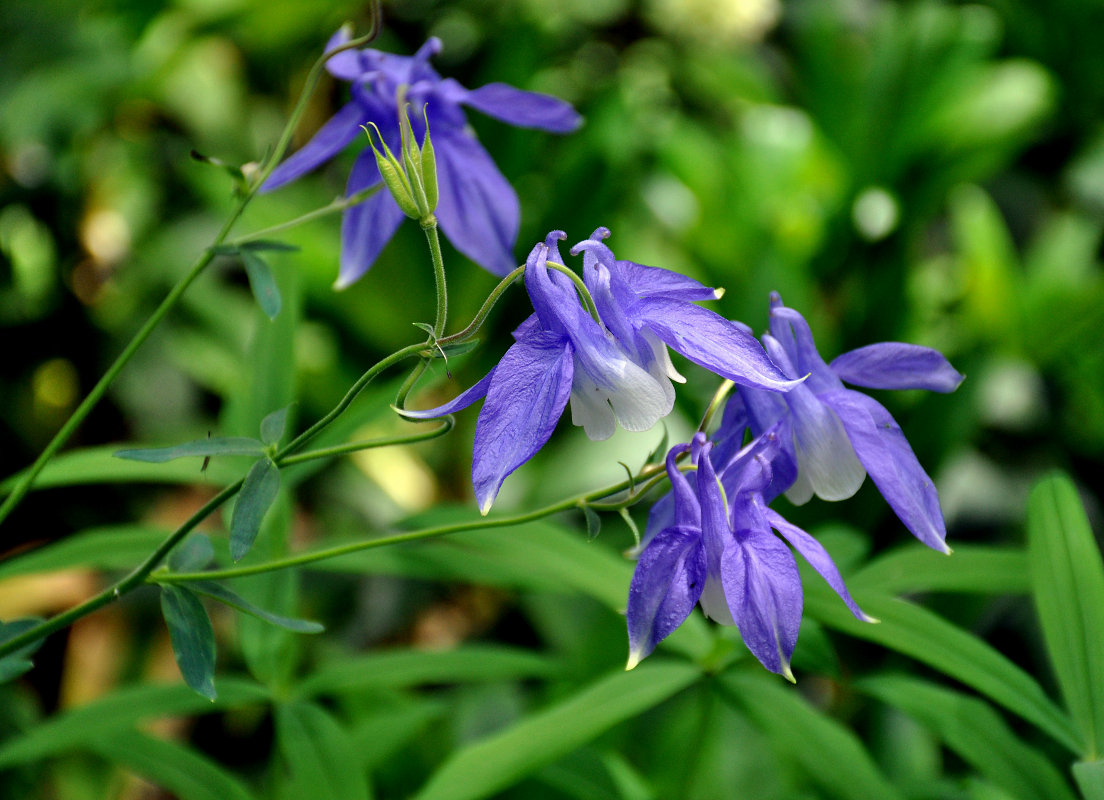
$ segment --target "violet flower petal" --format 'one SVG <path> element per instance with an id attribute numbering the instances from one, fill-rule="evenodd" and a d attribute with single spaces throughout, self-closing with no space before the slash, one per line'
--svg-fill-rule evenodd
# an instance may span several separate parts
<path id="1" fill-rule="evenodd" d="M 665 529 L 656 535 L 641 554 L 631 581 L 626 612 L 630 652 L 626 669 L 631 669 L 654 650 L 655 646 L 681 625 L 690 614 L 701 595 L 706 578 L 706 560 L 699 529 L 672 527 Z"/>
<path id="2" fill-rule="evenodd" d="M 722 558 L 721 574 L 726 597 L 735 621 L 746 646 L 767 669 L 794 680 L 789 664 L 798 636 L 803 605 L 803 593 L 796 563 L 789 549 L 769 531 L 745 530 L 737 533 L 736 542 L 726 550 Z"/>
<path id="3" fill-rule="evenodd" d="M 549 439 L 568 401 L 573 376 L 573 354 L 569 344 L 562 336 L 541 332 L 511 346 L 493 372 L 484 405 L 478 417 L 474 440 L 472 478 L 481 513 L 487 513 L 497 494 L 505 477 L 533 456 Z"/>
<path id="4" fill-rule="evenodd" d="M 913 344 L 894 342 L 884 342 L 854 349 L 835 358 L 829 366 L 842 380 L 855 385 L 877 389 L 923 389 L 943 393 L 954 391 L 964 378 L 941 353 L 933 349 Z"/>
<path id="5" fill-rule="evenodd" d="M 517 266 L 512 252 L 520 222 L 520 207 L 517 195 L 484 149 L 472 135 L 461 129 L 442 128 L 433 132 L 440 195 L 437 216 L 444 233 L 459 251 L 494 274 L 504 276 Z"/>
<path id="6" fill-rule="evenodd" d="M 300 177 L 331 158 L 343 149 L 362 133 L 360 126 L 368 121 L 368 116 L 361 105 L 354 101 L 340 108 L 316 133 L 306 144 L 279 165 L 260 188 L 261 193 L 271 191 Z"/>
<path id="7" fill-rule="evenodd" d="M 568 133 L 577 129 L 582 123 L 582 117 L 569 103 L 550 95 L 522 90 L 503 83 L 491 83 L 474 90 L 469 90 L 456 100 L 487 115 L 509 124 L 517 126 L 544 130 L 557 133 Z"/>
<path id="8" fill-rule="evenodd" d="M 687 302 L 659 297 L 642 298 L 634 307 L 633 312 L 668 345 L 692 361 L 741 385 L 783 393 L 800 384 L 802 380 L 790 380 L 769 359 L 761 346 L 753 337 L 715 313 Z"/>
<path id="9" fill-rule="evenodd" d="M 944 553 L 951 553 L 945 542 L 946 530 L 935 486 L 921 466 L 899 427 L 886 409 L 874 400 L 859 392 L 846 389 L 825 394 L 821 399 L 837 413 L 844 426 L 856 454 L 883 496 L 907 528 L 923 543 Z"/>

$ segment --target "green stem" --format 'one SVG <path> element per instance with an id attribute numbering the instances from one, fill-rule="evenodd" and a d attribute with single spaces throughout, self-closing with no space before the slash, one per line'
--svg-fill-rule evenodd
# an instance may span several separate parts
<path id="1" fill-rule="evenodd" d="M 601 326 L 602 323 L 594 301 L 584 281 L 574 271 L 562 264 L 554 262 L 548 261 L 547 266 L 568 276 L 575 285 L 580 297 L 593 319 Z"/>
<path id="2" fill-rule="evenodd" d="M 589 504 L 591 500 L 625 490 L 631 485 L 628 479 L 610 487 L 560 501 L 524 514 L 494 519 L 481 518 L 466 522 L 431 527 L 334 547 L 255 565 L 196 573 L 179 573 L 159 572 L 152 579 L 158 583 L 181 583 L 204 580 L 220 580 L 248 576 L 276 570 L 295 567 L 384 546 L 428 539 L 454 533 L 490 528 L 508 527 L 536 520 L 558 512 L 576 508 L 581 504 Z"/>
<path id="3" fill-rule="evenodd" d="M 212 261 L 215 249 L 222 244 L 260 187 L 272 172 L 288 145 L 327 60 L 338 52 L 363 45 L 375 37 L 379 30 L 377 9 L 373 3 L 372 24 L 370 33 L 323 54 L 314 64 L 294 109 L 273 152 L 259 171 L 257 178 L 241 198 L 211 244 L 197 259 L 182 279 L 174 286 L 58 432 L 54 436 L 0 506 L 0 525 L 6 519 L 27 493 L 46 464 L 68 440 L 101 399 L 111 384 L 156 327 L 173 308 L 187 289 Z"/>
<path id="4" fill-rule="evenodd" d="M 460 332 L 438 339 L 438 344 L 442 345 L 463 342 L 470 338 L 478 331 L 501 296 L 516 280 L 524 274 L 525 266 L 523 265 L 518 267 L 503 278 L 487 298 L 479 311 L 468 326 Z"/>
<path id="5" fill-rule="evenodd" d="M 434 271 L 436 295 L 436 314 L 434 328 L 434 337 L 439 340 L 444 334 L 447 320 L 447 291 L 445 271 L 440 245 L 436 218 L 431 215 L 422 225 L 430 250 Z"/>
<path id="6" fill-rule="evenodd" d="M 126 577 L 84 602 L 32 628 L 0 645 L 0 658 L 26 645 L 67 626 L 144 584 L 146 579 L 170 551 L 199 524 L 239 490 L 244 482 L 243 478 L 223 489 L 162 542 L 154 552 Z M 386 368 L 421 351 L 425 347 L 422 342 L 399 350 L 374 365 L 355 383 L 333 410 L 273 456 L 274 462 L 287 464 L 287 456 L 300 448 L 340 415 L 372 379 Z"/>
<path id="7" fill-rule="evenodd" d="M 449 432 L 455 426 L 455 420 L 450 414 L 441 420 L 442 424 L 432 430 L 419 433 L 384 437 L 339 445 L 281 457 L 276 464 L 281 468 L 318 459 L 338 456 L 373 448 L 420 442 L 437 438 Z"/>
<path id="8" fill-rule="evenodd" d="M 272 235 L 295 227 L 318 218 L 343 211 L 364 201 L 380 190 L 382 184 L 378 184 L 345 197 L 338 197 L 327 205 L 316 209 L 291 220 L 243 235 L 225 243 L 227 247 L 237 247 L 247 243 L 268 237 Z"/>

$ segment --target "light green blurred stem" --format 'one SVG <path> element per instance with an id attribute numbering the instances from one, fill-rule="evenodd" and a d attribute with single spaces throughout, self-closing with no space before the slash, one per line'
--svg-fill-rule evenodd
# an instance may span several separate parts
<path id="1" fill-rule="evenodd" d="M 565 499 L 524 514 L 492 519 L 480 518 L 467 522 L 431 527 L 348 544 L 263 563 L 242 567 L 198 573 L 179 573 L 159 572 L 151 577 L 151 581 L 162 583 L 184 583 L 203 580 L 218 580 L 249 576 L 276 570 L 297 567 L 384 546 L 428 539 L 454 533 L 492 528 L 507 527 L 534 521 L 559 512 L 591 504 L 592 500 L 630 489 L 634 481 L 626 480 L 609 487 Z"/>
<path id="2" fill-rule="evenodd" d="M 58 432 L 54 436 L 0 506 L 0 525 L 6 519 L 27 493 L 46 464 L 68 440 L 101 399 L 113 381 L 160 323 L 175 306 L 183 294 L 213 260 L 216 248 L 223 244 L 230 232 L 286 150 L 327 60 L 338 52 L 363 45 L 375 37 L 378 27 L 374 14 L 370 34 L 350 41 L 324 54 L 313 65 L 294 109 L 281 135 L 276 147 L 217 234 L 209 247 L 201 254 L 181 280 L 174 286 Z"/>
<path id="3" fill-rule="evenodd" d="M 199 524 L 231 497 L 239 491 L 245 480 L 241 479 L 223 489 L 162 542 L 153 553 L 123 579 L 86 601 L 0 644 L 0 658 L 34 641 L 64 628 L 144 584 L 147 578 L 173 548 Z M 387 368 L 424 350 L 424 343 L 417 343 L 397 351 L 374 365 L 357 380 L 338 404 L 325 416 L 273 455 L 273 461 L 282 466 L 307 459 L 289 457 L 340 416 L 374 377 Z M 338 448 L 326 448 L 309 455 L 313 458 L 327 458 L 337 454 Z M 366 446 L 381 446 L 376 443 L 359 443 L 354 449 L 362 449 Z M 435 436 L 451 426 L 451 422 L 435 431 Z M 423 434 L 415 434 L 402 440 L 417 440 Z"/>
<path id="4" fill-rule="evenodd" d="M 288 221 L 281 223 L 243 235 L 225 243 L 226 247 L 235 247 L 268 237 L 272 235 L 298 226 L 310 221 L 335 213 L 340 212 L 363 202 L 380 190 L 382 184 L 377 184 L 345 197 L 337 197 L 329 204 Z"/>

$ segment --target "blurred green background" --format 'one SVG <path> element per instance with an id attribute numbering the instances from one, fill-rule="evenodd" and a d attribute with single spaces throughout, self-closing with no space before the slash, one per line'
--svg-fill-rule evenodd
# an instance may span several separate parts
<path id="1" fill-rule="evenodd" d="M 445 41 L 435 67 L 471 88 L 496 80 L 569 99 L 587 120 L 567 138 L 513 128 L 471 113 L 470 122 L 522 200 L 518 258 L 554 227 L 576 242 L 603 224 L 618 257 L 675 269 L 727 290 L 713 308 L 762 331 L 771 289 L 807 316 L 825 358 L 874 341 L 903 340 L 940 348 L 968 379 L 954 396 L 879 392 L 940 489 L 951 543 L 1021 544 L 1026 487 L 1049 468 L 1063 467 L 1078 479 L 1091 515 L 1098 513 L 1104 452 L 1104 281 L 1100 263 L 1104 210 L 1104 5 L 1086 0 L 897 3 L 872 0 L 414 0 L 386 3 L 379 49 L 410 54 L 431 34 Z M 274 143 L 314 58 L 343 21 L 367 26 L 362 3 L 231 0 L 87 2 L 4 0 L 0 21 L 0 476 L 27 466 L 225 219 L 234 202 L 226 175 L 188 157 L 192 149 L 237 165 L 256 160 Z M 624 620 L 578 586 L 524 576 L 524 549 L 512 571 L 495 562 L 489 533 L 490 566 L 476 567 L 445 546 L 366 560 L 265 589 L 328 623 L 324 642 L 298 640 L 271 681 L 228 615 L 220 621 L 220 671 L 287 686 L 329 659 L 380 647 L 492 642 L 540 651 L 556 668 L 410 692 L 379 687 L 333 698 L 327 707 L 351 729 L 379 797 L 408 796 L 447 754 L 623 662 Z M 406 223 L 366 278 L 336 293 L 339 220 L 332 216 L 287 234 L 300 252 L 271 256 L 286 302 L 283 321 L 270 323 L 257 313 L 239 263 L 218 259 L 136 357 L 68 447 L 75 449 L 137 441 L 152 446 L 215 435 L 252 435 L 262 414 L 296 398 L 300 426 L 325 413 L 369 364 L 422 336 L 410 323 L 433 317 L 432 278 L 420 230 Z M 729 752 L 765 742 L 749 720 L 694 693 L 543 770 L 509 797 L 723 797 L 820 796 L 773 761 Z M 298 478 L 271 550 L 376 534 L 411 514 L 474 514 L 469 477 L 473 409 L 445 440 L 366 453 Z M 51 638 L 23 685 L 4 688 L 3 728 L 11 733 L 125 685 L 176 676 L 151 594 Z M 227 458 L 177 485 L 105 483 L 34 491 L 2 528 L 0 549 L 12 555 L 89 530 L 134 534 L 131 556 L 97 565 L 114 570 L 135 562 L 158 529 L 178 523 L 243 466 Z M 832 639 L 807 620 L 794 664 L 818 707 L 849 720 L 904 776 L 970 773 L 959 761 L 933 767 L 937 746 L 876 704 L 840 695 L 839 672 L 872 669 L 895 657 L 845 638 Z M 624 434 L 597 445 L 565 422 L 551 445 L 507 481 L 496 509 L 523 509 L 618 480 L 659 442 L 660 433 Z M 293 724 L 258 707 L 163 724 L 163 734 L 274 792 L 279 733 Z M 0 773 L 0 793 L 14 797 L 175 797 L 127 775 L 144 770 L 103 748 Z M 1051 685 L 1026 599 L 953 596 L 929 602 Z M 861 552 L 879 553 L 908 535 L 870 484 L 851 502 L 779 509 L 810 530 L 833 520 Z M 59 611 L 101 585 L 105 572 L 85 568 L 18 576 L 0 571 L 0 618 Z M 254 230 L 312 210 L 340 194 L 358 144 L 310 177 L 255 201 L 237 231 Z M 480 348 L 414 397 L 420 406 L 451 396 L 494 365 L 529 306 L 517 287 L 495 311 Z M 455 331 L 472 315 L 496 281 L 445 245 Z M 388 407 L 400 375 L 368 391 L 337 435 L 349 438 L 400 430 Z M 674 440 L 689 434 L 717 383 L 691 366 L 669 425 Z M 346 86 L 324 77 L 295 138 L 298 147 L 346 100 Z M 591 548 L 614 559 L 633 539 L 614 517 Z M 656 765 L 673 741 L 700 741 L 695 762 Z M 583 540 L 582 517 L 559 521 Z M 627 793 L 637 778 L 657 794 Z"/>

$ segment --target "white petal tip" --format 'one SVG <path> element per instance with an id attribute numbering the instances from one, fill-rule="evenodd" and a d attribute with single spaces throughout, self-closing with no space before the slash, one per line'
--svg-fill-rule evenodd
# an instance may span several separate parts
<path id="1" fill-rule="evenodd" d="M 796 679 L 792 672 L 790 665 L 788 662 L 782 664 L 782 670 L 780 674 L 788 681 L 792 684 L 796 684 Z"/>
<path id="2" fill-rule="evenodd" d="M 625 667 L 625 671 L 630 671 L 636 667 L 644 657 L 640 652 L 631 652 Z"/>
<path id="3" fill-rule="evenodd" d="M 718 287 L 720 288 L 715 288 L 713 293 L 715 300 L 720 300 L 724 295 L 726 290 L 722 287 Z"/>
<path id="4" fill-rule="evenodd" d="M 483 502 L 480 506 L 480 512 L 481 516 L 486 516 L 489 512 L 493 503 L 493 497 Z"/>
<path id="5" fill-rule="evenodd" d="M 881 620 L 868 615 L 864 613 L 860 618 L 859 616 L 860 621 L 872 624 L 880 624 Z"/>

